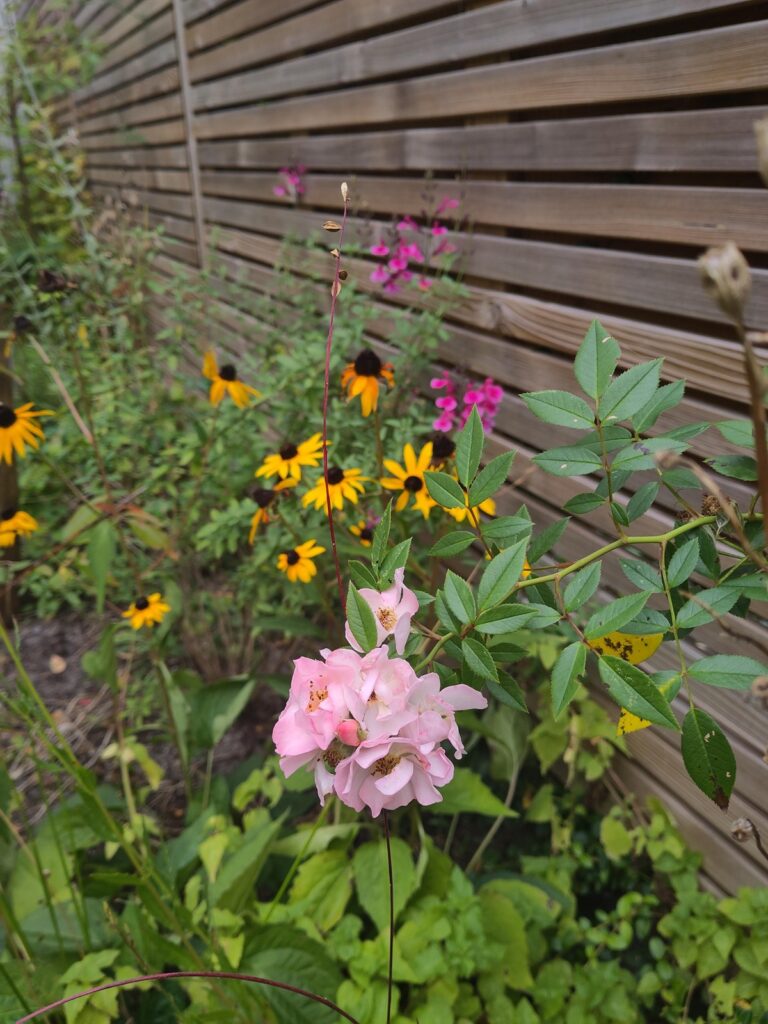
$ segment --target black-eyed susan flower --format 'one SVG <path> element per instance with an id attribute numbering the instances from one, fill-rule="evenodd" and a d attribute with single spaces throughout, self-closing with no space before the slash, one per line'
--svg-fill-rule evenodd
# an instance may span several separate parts
<path id="1" fill-rule="evenodd" d="M 266 456 L 261 466 L 255 473 L 256 477 L 263 477 L 280 476 L 282 480 L 290 477 L 297 482 L 301 479 L 302 467 L 308 467 L 313 468 L 319 465 L 322 460 L 323 441 L 321 433 L 317 433 L 297 446 L 291 442 L 285 443 L 278 452 Z"/>
<path id="2" fill-rule="evenodd" d="M 447 434 L 438 432 L 432 438 L 433 451 L 432 454 L 431 468 L 436 469 L 440 469 L 444 467 L 446 462 L 453 457 L 455 453 L 456 445 Z"/>
<path id="3" fill-rule="evenodd" d="M 277 483 L 274 488 L 266 488 L 256 487 L 251 492 L 251 496 L 258 507 L 251 520 L 251 525 L 249 535 L 249 543 L 253 544 L 259 526 L 270 522 L 269 509 L 280 491 L 295 486 L 295 482 L 291 477 Z"/>
<path id="4" fill-rule="evenodd" d="M 328 468 L 328 488 L 330 495 L 331 507 L 339 510 L 343 508 L 344 501 L 348 499 L 353 505 L 357 503 L 359 494 L 365 493 L 364 482 L 370 479 L 362 476 L 360 468 L 344 469 L 333 466 Z M 325 482 L 321 476 L 313 488 L 303 496 L 302 503 L 305 507 L 314 504 L 315 509 L 319 510 L 326 507 L 326 493 Z"/>
<path id="5" fill-rule="evenodd" d="M 380 385 L 380 381 L 384 381 L 390 387 L 395 383 L 392 363 L 383 363 L 377 354 L 370 349 L 365 349 L 359 353 L 355 360 L 347 365 L 342 374 L 341 381 L 342 387 L 347 390 L 349 400 L 359 396 L 361 400 L 362 416 L 367 417 L 377 408 Z"/>
<path id="6" fill-rule="evenodd" d="M 0 402 L 0 458 L 8 464 L 12 463 L 14 450 L 19 457 L 23 458 L 25 454 L 25 444 L 36 449 L 44 436 L 42 428 L 36 421 L 37 417 L 53 414 L 48 410 L 33 410 L 33 403 L 27 403 L 16 409 Z"/>
<path id="7" fill-rule="evenodd" d="M 371 546 L 375 528 L 377 522 L 370 518 L 368 519 L 362 519 L 349 527 L 350 532 L 359 539 L 360 543 L 365 547 Z"/>
<path id="8" fill-rule="evenodd" d="M 247 408 L 252 396 L 259 397 L 261 393 L 238 379 L 236 367 L 230 363 L 218 367 L 215 356 L 212 351 L 207 351 L 205 355 L 202 370 L 203 374 L 211 383 L 209 398 L 212 405 L 218 406 L 227 393 L 239 408 Z"/>
<path id="9" fill-rule="evenodd" d="M 412 444 L 406 444 L 403 449 L 404 467 L 393 460 L 385 459 L 384 466 L 393 476 L 380 479 L 382 485 L 385 489 L 402 491 L 395 504 L 396 511 L 402 511 L 407 506 L 412 496 L 417 509 L 427 518 L 430 512 L 437 504 L 428 494 L 424 475 L 432 460 L 433 447 L 431 442 L 427 442 L 422 448 L 417 458 Z"/>
<path id="10" fill-rule="evenodd" d="M 486 499 L 477 506 L 469 507 L 469 498 L 466 488 L 460 485 L 465 496 L 465 508 L 446 508 L 445 510 L 459 523 L 463 522 L 468 518 L 472 524 L 478 524 L 480 520 L 480 513 L 482 512 L 493 517 L 496 513 L 496 502 L 491 498 Z"/>
<path id="11" fill-rule="evenodd" d="M 163 599 L 161 593 L 157 592 L 147 596 L 142 596 L 135 599 L 127 610 L 122 613 L 123 617 L 128 619 L 132 628 L 138 630 L 145 626 L 151 628 L 162 622 L 163 618 L 170 610 L 170 606 Z"/>
<path id="12" fill-rule="evenodd" d="M 13 508 L 9 508 L 0 513 L 0 547 L 5 548 L 13 546 L 19 537 L 28 536 L 37 530 L 39 525 L 36 519 L 27 512 Z"/>
<path id="13" fill-rule="evenodd" d="M 316 544 L 316 540 L 312 539 L 292 549 L 287 550 L 279 554 L 277 562 L 277 568 L 286 574 L 290 582 L 299 581 L 307 584 L 317 573 L 317 568 L 313 560 L 319 555 L 325 552 L 325 548 Z"/>

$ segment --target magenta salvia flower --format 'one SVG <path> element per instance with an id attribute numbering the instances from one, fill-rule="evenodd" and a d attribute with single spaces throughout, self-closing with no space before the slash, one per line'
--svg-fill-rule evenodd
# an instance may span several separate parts
<path id="1" fill-rule="evenodd" d="M 396 225 L 398 231 L 411 230 L 419 231 L 419 226 L 416 220 L 409 215 L 402 218 Z"/>
<path id="2" fill-rule="evenodd" d="M 457 209 L 460 205 L 460 201 L 454 198 L 444 197 L 440 202 L 435 212 L 438 217 L 445 212 L 449 210 Z"/>
<path id="3" fill-rule="evenodd" d="M 476 407 L 480 416 L 484 429 L 489 432 L 494 424 L 497 411 L 503 397 L 503 389 L 494 383 L 491 378 L 486 378 L 482 384 L 467 390 L 463 399 L 464 407 L 461 414 L 461 421 L 463 426 L 471 413 L 472 406 Z"/>
<path id="4" fill-rule="evenodd" d="M 431 234 L 436 237 L 446 235 L 448 231 L 447 227 L 439 222 L 435 222 L 432 226 L 431 230 Z"/>
<path id="5" fill-rule="evenodd" d="M 394 809 L 415 801 L 427 806 L 440 800 L 439 788 L 451 781 L 454 768 L 441 744 L 448 741 L 459 758 L 465 753 L 454 715 L 458 710 L 486 708 L 487 702 L 481 693 L 464 683 L 442 689 L 436 672 L 419 677 L 405 658 L 393 656 L 385 643 L 393 637 L 396 652 L 403 652 L 418 603 L 414 594 L 403 584 L 404 569 L 398 569 L 392 586 L 382 592 L 366 589 L 359 591 L 374 612 L 380 645 L 366 654 L 345 648 L 321 652 L 322 659 L 298 658 L 295 664 L 288 701 L 272 732 L 282 769 L 287 776 L 303 767 L 312 768 L 321 803 L 333 791 L 343 803 L 359 811 L 367 806 L 375 817 L 384 809 Z M 347 624 L 347 637 L 356 644 Z"/>
<path id="6" fill-rule="evenodd" d="M 370 247 L 370 253 L 375 256 L 383 257 L 389 255 L 390 251 L 389 247 L 383 243 L 378 243 Z"/>

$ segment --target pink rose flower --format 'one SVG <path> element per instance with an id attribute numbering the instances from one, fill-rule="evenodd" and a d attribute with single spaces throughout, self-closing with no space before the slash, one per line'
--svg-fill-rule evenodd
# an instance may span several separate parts
<path id="1" fill-rule="evenodd" d="M 334 789 L 342 802 L 360 812 L 367 806 L 375 818 L 383 809 L 392 810 L 406 805 L 415 800 L 425 807 L 442 800 L 437 788 L 446 785 L 453 777 L 454 767 L 441 747 L 423 750 L 415 742 L 395 737 L 388 737 L 378 740 L 365 740 L 357 747 L 352 756 L 341 762 L 336 769 Z"/>
<path id="2" fill-rule="evenodd" d="M 428 673 L 417 680 L 409 695 L 409 707 L 416 712 L 416 718 L 404 727 L 400 733 L 422 746 L 426 744 L 438 744 L 445 740 L 449 741 L 455 749 L 457 758 L 461 758 L 465 752 L 455 717 L 455 711 L 474 709 L 479 710 L 487 707 L 487 699 L 477 690 L 465 684 L 459 684 L 441 689 L 438 673 Z"/>
<path id="3" fill-rule="evenodd" d="M 404 568 L 400 567 L 395 571 L 393 585 L 381 592 L 368 588 L 361 588 L 359 592 L 373 612 L 376 622 L 378 646 L 383 644 L 389 636 L 394 636 L 396 653 L 402 654 L 410 632 L 412 616 L 418 611 L 418 600 L 413 592 L 404 585 Z M 347 623 L 345 633 L 348 642 L 356 650 L 361 650 Z"/>

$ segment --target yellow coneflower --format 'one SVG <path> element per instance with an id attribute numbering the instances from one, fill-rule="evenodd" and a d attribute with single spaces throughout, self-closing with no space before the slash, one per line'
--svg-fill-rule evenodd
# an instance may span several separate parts
<path id="1" fill-rule="evenodd" d="M 341 381 L 342 387 L 347 390 L 349 400 L 360 396 L 362 415 L 367 418 L 377 407 L 381 379 L 390 387 L 394 384 L 394 376 L 392 364 L 383 362 L 371 349 L 365 349 L 359 353 L 355 360 L 347 365 L 342 374 Z"/>
<path id="2" fill-rule="evenodd" d="M 495 501 L 491 498 L 486 499 L 477 506 L 469 507 L 469 498 L 467 490 L 464 486 L 460 484 L 465 496 L 465 508 L 446 508 L 447 513 L 459 523 L 465 521 L 468 517 L 472 524 L 479 524 L 480 520 L 480 512 L 483 512 L 490 516 L 496 515 L 496 506 Z"/>
<path id="3" fill-rule="evenodd" d="M 0 458 L 10 465 L 13 460 L 13 450 L 22 459 L 25 454 L 25 444 L 36 449 L 44 436 L 43 431 L 39 424 L 35 421 L 37 417 L 54 414 L 49 410 L 41 410 L 33 411 L 33 403 L 27 403 L 16 409 L 0 402 Z"/>
<path id="4" fill-rule="evenodd" d="M 286 574 L 289 581 L 293 582 L 297 580 L 307 584 L 317 573 L 317 568 L 313 559 L 327 550 L 316 544 L 316 540 L 312 539 L 295 548 L 283 552 L 278 556 L 277 568 Z"/>
<path id="5" fill-rule="evenodd" d="M 532 568 L 530 564 L 527 559 L 525 559 L 521 576 L 522 579 L 528 579 L 532 574 Z"/>
<path id="6" fill-rule="evenodd" d="M 0 513 L 0 548 L 12 547 L 19 537 L 27 536 L 36 531 L 39 525 L 36 519 L 28 513 L 14 508 L 9 508 Z"/>
<path id="7" fill-rule="evenodd" d="M 361 476 L 361 469 L 343 469 L 333 466 L 328 468 L 328 489 L 330 493 L 331 507 L 339 510 L 343 508 L 344 500 L 349 500 L 352 504 L 356 504 L 358 500 L 358 495 L 365 492 L 364 484 L 369 478 Z M 326 505 L 326 494 L 325 483 L 322 476 L 312 489 L 303 496 L 302 504 L 306 507 L 313 503 L 316 510 L 324 509 Z"/>
<path id="8" fill-rule="evenodd" d="M 280 476 L 283 480 L 289 476 L 297 482 L 301 479 L 302 467 L 309 467 L 313 468 L 319 465 L 322 460 L 322 452 L 323 446 L 321 433 L 317 433 L 299 445 L 289 442 L 283 445 L 278 452 L 266 456 L 261 466 L 255 473 L 256 477 Z"/>
<path id="9" fill-rule="evenodd" d="M 446 463 L 455 453 L 456 445 L 445 433 L 436 433 L 432 440 L 433 450 L 430 468 L 436 470 L 442 469 Z"/>
<path id="10" fill-rule="evenodd" d="M 410 443 L 406 444 L 403 449 L 404 468 L 394 460 L 384 459 L 384 466 L 393 476 L 380 479 L 382 486 L 390 490 L 403 490 L 398 498 L 395 505 L 396 511 L 402 511 L 407 505 L 411 496 L 417 509 L 427 518 L 432 508 L 436 507 L 437 502 L 429 496 L 424 475 L 432 460 L 433 447 L 431 442 L 427 442 L 422 448 L 417 459 L 414 449 Z"/>
<path id="11" fill-rule="evenodd" d="M 250 494 L 258 507 L 252 518 L 249 536 L 249 543 L 253 545 L 258 528 L 262 524 L 267 524 L 270 520 L 268 509 L 280 491 L 295 486 L 295 481 L 289 478 L 276 484 L 274 488 L 255 488 Z"/>
<path id="12" fill-rule="evenodd" d="M 374 528 L 369 521 L 362 519 L 349 527 L 350 532 L 358 538 L 361 544 L 365 547 L 370 547 L 372 543 Z"/>
<path id="13" fill-rule="evenodd" d="M 204 358 L 202 372 L 205 377 L 212 382 L 209 395 L 211 404 L 217 406 L 227 394 L 239 408 L 246 408 L 251 400 L 251 396 L 260 397 L 260 392 L 238 379 L 236 367 L 230 363 L 224 365 L 219 368 L 215 356 L 212 351 L 207 351 Z"/>
<path id="14" fill-rule="evenodd" d="M 132 628 L 136 631 L 145 626 L 150 628 L 157 624 L 161 623 L 166 613 L 170 611 L 170 606 L 163 599 L 161 594 L 157 592 L 148 596 L 142 596 L 135 599 L 127 610 L 122 613 L 123 617 L 128 619 Z"/>

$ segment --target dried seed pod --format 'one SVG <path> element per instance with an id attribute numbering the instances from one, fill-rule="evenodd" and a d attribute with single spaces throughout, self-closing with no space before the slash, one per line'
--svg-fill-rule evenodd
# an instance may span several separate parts
<path id="1" fill-rule="evenodd" d="M 334 221 L 330 220 L 326 220 L 323 224 L 323 229 L 330 232 L 336 232 L 341 230 L 341 225 Z"/>
<path id="2" fill-rule="evenodd" d="M 698 263 L 705 289 L 729 317 L 741 322 L 743 308 L 749 295 L 751 284 L 751 276 L 749 267 L 743 255 L 734 243 L 730 242 L 723 246 L 710 248 L 699 259 Z"/>
<path id="3" fill-rule="evenodd" d="M 330 255 L 336 259 L 340 258 L 341 253 L 340 252 L 338 248 L 333 248 L 335 249 L 330 250 Z"/>
<path id="4" fill-rule="evenodd" d="M 345 203 L 347 202 L 349 193 L 348 186 L 346 182 L 342 182 L 340 187 L 342 198 Z"/>
<path id="5" fill-rule="evenodd" d="M 738 818 L 731 824 L 731 836 L 738 842 L 743 843 L 748 841 L 753 837 L 754 831 L 754 827 L 751 821 L 746 818 Z"/>
<path id="6" fill-rule="evenodd" d="M 764 118 L 754 123 L 758 154 L 759 170 L 765 184 L 768 186 L 768 118 Z"/>
<path id="7" fill-rule="evenodd" d="M 714 494 L 707 494 L 703 496 L 701 504 L 701 511 L 704 516 L 717 516 L 721 514 L 722 510 L 719 500 Z"/>
<path id="8" fill-rule="evenodd" d="M 339 277 L 340 281 L 346 281 L 349 275 L 348 276 L 348 271 L 347 271 L 343 269 L 339 271 Z"/>
<path id="9" fill-rule="evenodd" d="M 331 287 L 331 294 L 333 298 L 336 298 L 340 293 L 342 289 L 341 283 L 337 281 L 334 281 Z"/>

